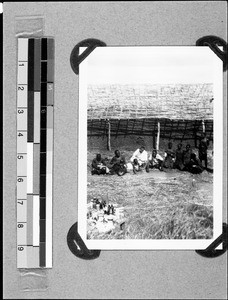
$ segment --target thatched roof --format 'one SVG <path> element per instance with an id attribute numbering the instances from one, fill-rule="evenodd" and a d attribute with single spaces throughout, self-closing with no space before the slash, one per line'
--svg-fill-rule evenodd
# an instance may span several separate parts
<path id="1" fill-rule="evenodd" d="M 213 84 L 177 84 L 155 85 L 151 84 L 143 85 L 109 85 L 88 85 L 88 119 L 130 119 L 153 118 L 162 118 L 179 120 L 213 120 Z"/>

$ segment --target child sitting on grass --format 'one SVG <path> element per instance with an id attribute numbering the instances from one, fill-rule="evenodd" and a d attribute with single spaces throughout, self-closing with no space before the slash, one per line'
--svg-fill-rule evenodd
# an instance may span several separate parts
<path id="1" fill-rule="evenodd" d="M 97 154 L 95 158 L 93 159 L 92 164 L 92 169 L 91 173 L 92 175 L 97 174 L 97 175 L 104 174 L 108 174 L 109 172 L 109 168 L 105 165 L 105 161 L 102 159 L 101 154 Z"/>

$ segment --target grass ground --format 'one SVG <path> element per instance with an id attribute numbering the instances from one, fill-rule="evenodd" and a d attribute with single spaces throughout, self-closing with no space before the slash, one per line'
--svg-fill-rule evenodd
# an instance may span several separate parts
<path id="1" fill-rule="evenodd" d="M 124 212 L 126 220 L 124 230 L 117 228 L 108 233 L 100 233 L 96 230 L 92 230 L 88 229 L 88 239 L 207 239 L 212 238 L 213 232 L 213 174 L 206 171 L 200 174 L 193 174 L 176 170 L 170 170 L 166 172 L 161 172 L 158 170 L 150 170 L 149 174 L 144 171 L 140 172 L 135 175 L 128 173 L 121 177 L 114 175 L 91 175 L 89 165 L 96 154 L 95 150 L 88 152 L 88 178 L 87 183 L 88 195 L 87 199 L 89 203 L 92 197 L 96 197 L 109 203 L 117 204 L 118 207 L 124 207 Z M 103 151 L 102 156 L 112 158 L 112 153 Z M 133 152 L 127 152 L 123 153 L 128 160 Z M 209 159 L 211 166 L 213 160 Z"/>

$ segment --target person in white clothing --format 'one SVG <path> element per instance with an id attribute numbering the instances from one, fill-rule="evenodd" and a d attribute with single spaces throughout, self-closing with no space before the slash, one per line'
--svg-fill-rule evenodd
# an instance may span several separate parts
<path id="1" fill-rule="evenodd" d="M 130 159 L 130 160 L 133 165 L 133 172 L 135 173 L 136 170 L 135 165 L 138 165 L 140 169 L 145 168 L 146 168 L 146 171 L 148 171 L 148 152 L 146 151 L 144 146 L 142 146 L 135 151 Z"/>

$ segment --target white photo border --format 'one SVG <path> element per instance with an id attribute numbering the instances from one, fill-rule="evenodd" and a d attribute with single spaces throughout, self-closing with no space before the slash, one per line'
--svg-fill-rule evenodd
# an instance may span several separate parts
<path id="1" fill-rule="evenodd" d="M 213 175 L 213 239 L 196 240 L 192 239 L 186 239 L 178 240 L 174 239 L 160 240 L 153 239 L 149 240 L 135 239 L 111 240 L 87 239 L 87 151 L 87 90 L 88 62 L 88 57 L 81 62 L 79 68 L 79 100 L 78 145 L 78 171 L 78 192 L 78 232 L 86 245 L 88 249 L 111 250 L 202 250 L 207 248 L 218 236 L 222 234 L 222 216 L 223 194 L 223 163 L 223 75 L 223 62 L 209 47 L 205 46 L 121 46 L 121 48 L 139 48 L 146 47 L 177 48 L 177 49 L 190 47 L 196 51 L 211 51 L 213 55 L 214 76 L 213 81 L 214 102 L 213 113 L 214 118 L 213 131 L 214 159 L 213 168 L 214 168 Z M 107 49 L 114 47 L 106 46 L 108 47 L 98 47 L 93 51 L 108 51 Z M 81 47 L 80 46 L 80 54 L 87 48 Z M 217 249 L 221 249 L 220 245 Z M 93 52 L 89 54 L 94 55 Z"/>

